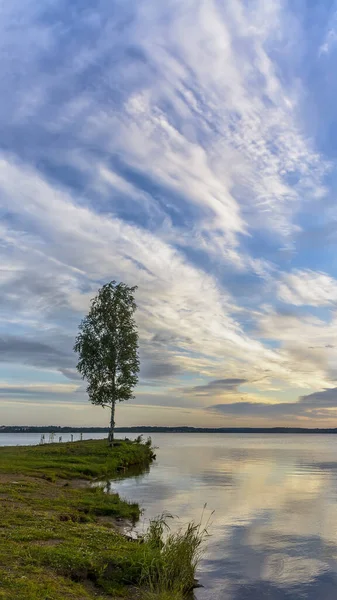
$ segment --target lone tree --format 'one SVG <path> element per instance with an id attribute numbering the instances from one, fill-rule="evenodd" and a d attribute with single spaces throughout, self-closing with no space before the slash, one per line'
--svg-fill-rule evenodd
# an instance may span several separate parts
<path id="1" fill-rule="evenodd" d="M 79 354 L 77 369 L 82 377 L 88 381 L 87 393 L 92 404 L 110 408 L 111 412 L 109 435 L 109 444 L 113 445 L 114 435 L 116 402 L 126 401 L 133 398 L 133 388 L 137 384 L 139 371 L 138 342 L 138 334 L 134 314 L 137 307 L 134 298 L 134 293 L 137 287 L 130 287 L 123 283 L 112 281 L 103 286 L 92 301 L 89 313 L 81 322 L 73 350 Z"/>

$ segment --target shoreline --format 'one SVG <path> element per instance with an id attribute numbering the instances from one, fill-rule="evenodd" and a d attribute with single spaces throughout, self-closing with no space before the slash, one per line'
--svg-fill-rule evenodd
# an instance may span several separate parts
<path id="1" fill-rule="evenodd" d="M 250 427 L 222 427 L 218 428 L 178 427 L 142 426 L 136 427 L 120 427 L 115 430 L 116 433 L 129 433 L 149 435 L 160 433 L 191 434 L 195 433 L 216 434 L 257 434 L 261 435 L 266 434 L 296 434 L 323 435 L 327 434 L 332 435 L 337 434 L 337 428 L 312 428 L 290 427 L 258 427 L 254 428 Z M 47 425 L 42 427 L 38 426 L 0 426 L 0 434 L 48 434 L 53 433 L 57 435 L 61 434 L 74 433 L 78 434 L 82 433 L 87 434 L 93 433 L 108 434 L 108 428 L 92 427 L 79 427 L 53 426 Z"/>

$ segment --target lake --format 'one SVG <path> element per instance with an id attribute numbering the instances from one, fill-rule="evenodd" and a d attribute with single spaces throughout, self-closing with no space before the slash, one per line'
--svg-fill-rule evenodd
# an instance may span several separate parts
<path id="1" fill-rule="evenodd" d="M 40 443 L 42 433 L 0 433 L 0 446 L 31 445 L 36 445 Z M 107 433 L 83 433 L 83 439 L 100 439 L 107 437 Z M 61 434 L 55 434 L 54 441 L 58 443 L 60 435 L 62 437 L 62 441 L 65 442 L 71 441 L 71 433 L 63 433 Z M 80 433 L 74 433 L 73 436 L 74 441 L 80 440 Z M 49 440 L 49 433 L 45 433 L 45 440 L 47 444 Z M 126 434 L 124 434 L 118 437 L 125 437 Z"/>
<path id="2" fill-rule="evenodd" d="M 112 483 L 112 487 L 127 499 L 138 501 L 145 509 L 141 530 L 148 519 L 166 511 L 178 516 L 182 525 L 192 519 L 199 521 L 205 502 L 207 507 L 204 519 L 214 510 L 209 529 L 211 536 L 207 541 L 207 550 L 197 575 L 204 588 L 196 591 L 197 600 L 335 600 L 337 596 L 337 435 L 298 435 L 176 434 L 156 434 L 151 437 L 158 448 L 156 462 L 146 474 Z"/>
<path id="3" fill-rule="evenodd" d="M 112 490 L 116 490 L 125 498 L 139 502 L 145 511 L 138 528 L 142 531 L 149 519 L 166 511 L 178 516 L 182 525 L 193 519 L 198 521 L 207 502 L 204 523 L 212 511 L 207 548 L 197 576 L 204 587 L 196 591 L 196 600 L 335 600 L 337 596 L 337 435 L 300 435 L 176 434 L 154 434 L 152 439 L 158 448 L 157 460 L 146 474 L 112 482 Z M 32 434 L 0 434 L 0 444 L 38 443 L 41 436 Z M 83 437 L 102 437 L 99 435 L 89 434 Z"/>

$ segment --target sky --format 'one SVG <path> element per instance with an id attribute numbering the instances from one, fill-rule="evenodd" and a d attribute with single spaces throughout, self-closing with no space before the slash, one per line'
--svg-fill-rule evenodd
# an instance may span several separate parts
<path id="1" fill-rule="evenodd" d="M 71 0 L 11 0 L 0 7 L 0 361 L 0 424 L 107 425 L 108 412 L 89 404 L 84 383 L 77 374 L 73 346 L 78 326 L 100 286 L 113 279 L 137 286 L 141 371 L 134 401 L 117 406 L 117 425 L 272 426 L 337 427 L 337 78 L 337 1 L 237 0 Z"/>

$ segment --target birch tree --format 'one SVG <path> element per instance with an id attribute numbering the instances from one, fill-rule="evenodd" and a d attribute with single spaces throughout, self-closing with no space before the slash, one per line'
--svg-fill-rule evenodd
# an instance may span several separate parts
<path id="1" fill-rule="evenodd" d="M 138 334 L 134 314 L 137 307 L 134 296 L 137 287 L 130 287 L 123 283 L 112 281 L 103 286 L 92 301 L 88 315 L 81 322 L 73 350 L 78 353 L 78 360 L 77 369 L 81 375 L 87 382 L 87 393 L 92 404 L 110 409 L 109 444 L 113 445 L 115 422 L 115 411 L 116 403 L 133 399 L 133 390 L 138 380 L 139 367 L 138 342 Z"/>

